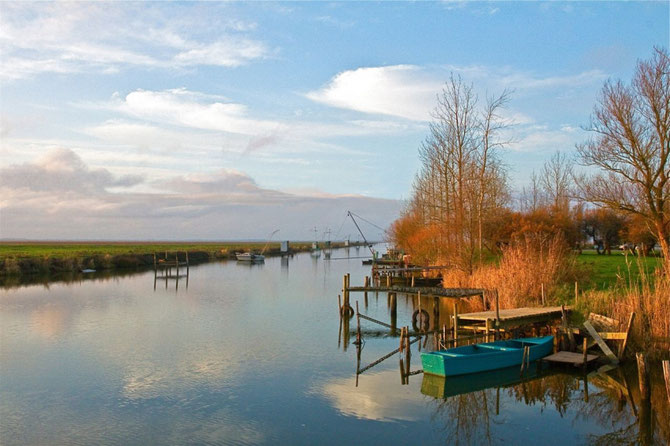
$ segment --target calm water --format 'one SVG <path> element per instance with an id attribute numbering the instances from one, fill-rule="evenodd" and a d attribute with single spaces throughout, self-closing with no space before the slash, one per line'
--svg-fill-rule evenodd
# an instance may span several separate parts
<path id="1" fill-rule="evenodd" d="M 476 389 L 469 383 L 445 383 L 414 375 L 402 386 L 397 355 L 361 375 L 356 388 L 356 347 L 339 342 L 337 298 L 345 272 L 351 272 L 351 284 L 361 284 L 369 269 L 358 259 L 324 261 L 302 254 L 289 259 L 269 258 L 264 265 L 247 265 L 230 262 L 204 264 L 190 269 L 189 281 L 154 282 L 153 272 L 11 287 L 0 290 L 0 443 L 5 444 L 338 444 L 521 444 L 531 439 L 542 444 L 614 444 L 626 441 L 662 444 L 669 438 L 668 406 L 655 388 L 651 408 L 640 405 L 635 375 L 617 370 L 589 380 L 587 393 L 582 376 L 548 371 L 546 375 L 520 384 Z M 367 364 L 397 347 L 397 339 L 379 332 L 380 327 L 367 322 L 362 326 L 367 333 L 360 364 Z M 386 294 L 370 295 L 367 315 L 389 322 Z M 400 296 L 398 307 L 398 325 L 409 325 L 413 303 Z M 421 369 L 420 356 L 414 344 L 411 370 Z M 334 251 L 333 258 L 345 257 L 345 250 Z"/>

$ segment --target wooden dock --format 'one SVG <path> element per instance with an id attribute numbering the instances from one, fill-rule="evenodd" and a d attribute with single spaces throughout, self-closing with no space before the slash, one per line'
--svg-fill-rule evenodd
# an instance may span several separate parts
<path id="1" fill-rule="evenodd" d="M 578 367 L 585 365 L 584 362 L 584 353 L 579 353 L 564 351 L 561 351 L 545 357 L 541 360 L 549 362 L 567 364 L 571 364 Z M 600 355 L 588 354 L 586 356 L 586 362 L 587 364 L 598 359 Z"/>
<path id="2" fill-rule="evenodd" d="M 458 288 L 426 287 L 422 287 L 400 286 L 392 285 L 390 286 L 350 286 L 346 287 L 345 291 L 350 292 L 386 292 L 412 294 L 420 294 L 424 297 L 439 297 L 462 298 L 477 296 L 482 296 L 486 290 L 480 289 Z"/>
<path id="3" fill-rule="evenodd" d="M 502 309 L 497 312 L 494 310 L 470 313 L 458 314 L 459 323 L 469 324 L 486 323 L 487 320 L 494 320 L 498 319 L 500 326 L 513 326 L 545 321 L 561 317 L 561 307 L 557 306 L 553 307 L 529 307 L 510 309 Z M 565 311 L 570 311 L 567 307 Z"/>

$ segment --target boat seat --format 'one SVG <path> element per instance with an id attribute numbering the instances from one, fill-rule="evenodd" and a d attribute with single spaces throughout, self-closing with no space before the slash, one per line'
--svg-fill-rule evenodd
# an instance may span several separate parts
<path id="1" fill-rule="evenodd" d="M 479 345 L 479 348 L 483 348 L 492 350 L 505 351 L 515 351 L 520 349 L 520 347 L 499 346 L 493 345 Z"/>

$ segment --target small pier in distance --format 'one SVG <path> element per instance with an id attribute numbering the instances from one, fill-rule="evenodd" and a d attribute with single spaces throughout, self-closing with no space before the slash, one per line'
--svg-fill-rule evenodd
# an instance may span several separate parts
<path id="1" fill-rule="evenodd" d="M 175 287 L 178 289 L 179 278 L 186 278 L 186 288 L 188 288 L 189 273 L 190 265 L 188 251 L 185 251 L 184 260 L 180 260 L 179 252 L 174 253 L 174 259 L 170 259 L 169 253 L 165 251 L 164 258 L 154 253 L 153 257 L 154 277 L 154 290 L 156 289 L 157 279 L 165 279 L 166 288 L 167 288 L 168 280 L 171 279 L 175 280 Z M 186 274 L 180 274 L 180 266 L 185 273 Z M 163 274 L 158 274 L 160 269 Z"/>

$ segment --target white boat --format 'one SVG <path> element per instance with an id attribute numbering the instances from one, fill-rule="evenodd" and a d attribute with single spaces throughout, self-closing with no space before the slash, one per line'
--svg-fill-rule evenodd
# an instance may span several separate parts
<path id="1" fill-rule="evenodd" d="M 259 263 L 264 262 L 265 258 L 264 255 L 260 254 L 250 253 L 236 253 L 236 257 L 238 261 L 249 262 Z"/>
<path id="2" fill-rule="evenodd" d="M 275 230 L 275 231 L 271 233 L 267 242 L 260 254 L 251 252 L 240 253 L 236 253 L 236 257 L 238 261 L 243 262 L 264 263 L 265 258 L 263 254 L 266 250 L 272 238 L 279 230 Z"/>

